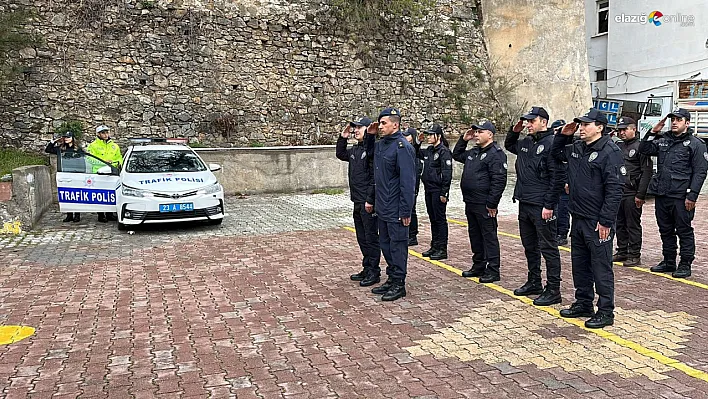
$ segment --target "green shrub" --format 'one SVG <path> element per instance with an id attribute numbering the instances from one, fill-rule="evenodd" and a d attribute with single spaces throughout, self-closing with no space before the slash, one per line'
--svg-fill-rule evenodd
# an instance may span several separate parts
<path id="1" fill-rule="evenodd" d="M 71 121 L 66 121 L 62 123 L 59 127 L 55 129 L 55 133 L 59 135 L 63 134 L 67 132 L 71 132 L 77 140 L 83 138 L 84 128 L 83 123 L 79 121 L 73 120 L 69 120 Z"/>
<path id="2" fill-rule="evenodd" d="M 0 177 L 10 173 L 13 169 L 24 166 L 35 165 L 49 165 L 49 157 L 9 148 L 9 149 L 0 149 Z"/>

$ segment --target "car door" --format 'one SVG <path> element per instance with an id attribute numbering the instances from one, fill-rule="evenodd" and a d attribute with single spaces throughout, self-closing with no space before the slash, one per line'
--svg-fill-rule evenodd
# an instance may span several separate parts
<path id="1" fill-rule="evenodd" d="M 61 212 L 116 212 L 116 191 L 120 185 L 119 171 L 105 162 L 83 151 L 65 151 L 60 154 L 58 158 L 56 179 L 58 191 L 58 199 Z"/>

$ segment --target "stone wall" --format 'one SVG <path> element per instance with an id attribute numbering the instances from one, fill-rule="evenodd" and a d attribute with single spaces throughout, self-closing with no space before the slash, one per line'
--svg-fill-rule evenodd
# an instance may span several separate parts
<path id="1" fill-rule="evenodd" d="M 188 136 L 194 142 L 222 146 L 325 144 L 338 134 L 343 123 L 356 115 L 374 115 L 386 105 L 397 105 L 411 124 L 417 127 L 436 121 L 444 121 L 449 131 L 461 129 L 460 111 L 474 113 L 468 104 L 449 101 L 455 92 L 460 75 L 477 67 L 477 57 L 486 57 L 475 1 L 440 0 L 418 25 L 398 24 L 388 31 L 366 33 L 370 39 L 353 42 L 340 29 L 327 2 L 262 0 L 66 0 L 8 0 L 0 9 L 6 11 L 20 5 L 34 10 L 39 16 L 29 29 L 43 38 L 40 46 L 19 52 L 26 72 L 0 95 L 0 144 L 40 150 L 55 128 L 64 121 L 78 119 L 90 128 L 87 139 L 93 138 L 92 129 L 98 124 L 107 124 L 120 141 L 133 136 Z M 367 47 L 375 49 L 365 57 Z"/>

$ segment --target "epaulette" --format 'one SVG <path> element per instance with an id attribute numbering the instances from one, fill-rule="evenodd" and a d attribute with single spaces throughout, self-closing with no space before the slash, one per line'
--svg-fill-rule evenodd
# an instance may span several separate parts
<path id="1" fill-rule="evenodd" d="M 398 141 L 398 147 L 400 148 L 404 148 L 404 143 L 402 141 Z"/>

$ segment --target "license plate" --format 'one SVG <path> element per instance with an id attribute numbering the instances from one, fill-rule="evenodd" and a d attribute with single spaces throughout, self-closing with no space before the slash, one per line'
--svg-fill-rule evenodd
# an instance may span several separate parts
<path id="1" fill-rule="evenodd" d="M 174 204 L 160 204 L 160 212 L 163 213 L 175 212 L 188 211 L 193 211 L 194 209 L 193 203 L 178 203 Z"/>

